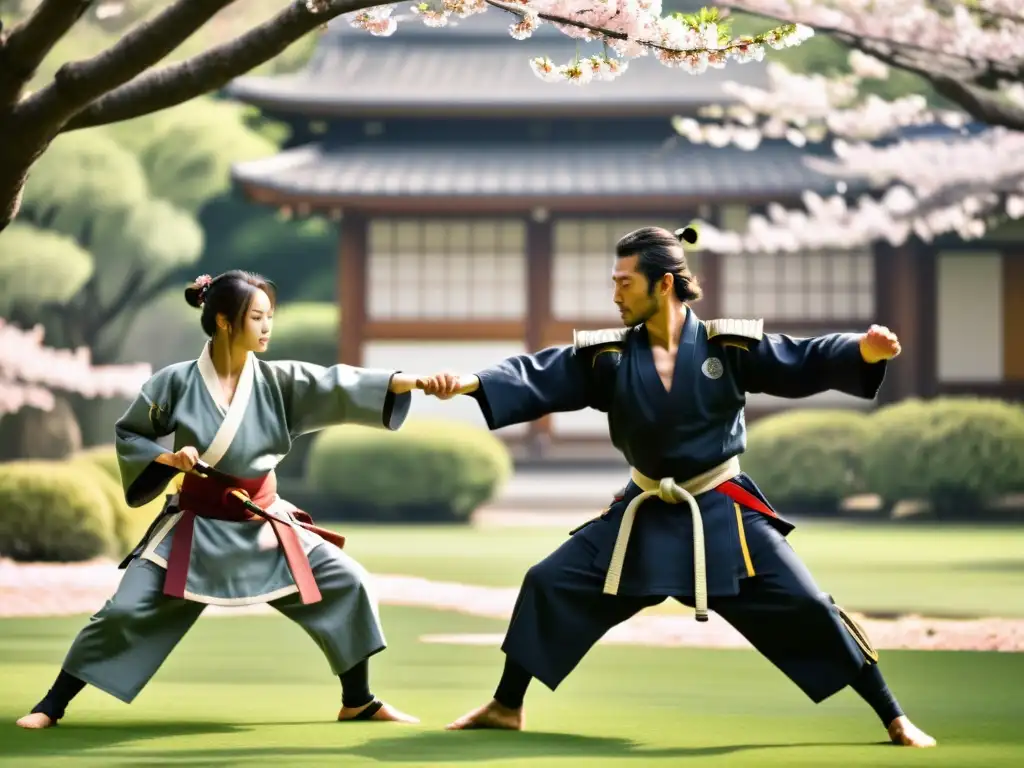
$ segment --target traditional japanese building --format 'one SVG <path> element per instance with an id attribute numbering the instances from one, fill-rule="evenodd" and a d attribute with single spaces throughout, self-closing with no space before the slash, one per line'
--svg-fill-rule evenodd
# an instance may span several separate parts
<path id="1" fill-rule="evenodd" d="M 292 126 L 291 142 L 277 157 L 237 165 L 234 183 L 253 201 L 303 214 L 324 213 L 339 221 L 340 360 L 346 363 L 417 370 L 475 370 L 507 355 L 571 341 L 573 329 L 617 326 L 609 274 L 614 242 L 635 227 L 653 224 L 675 229 L 698 217 L 729 227 L 742 227 L 746 216 L 772 202 L 796 204 L 805 189 L 829 195 L 837 182 L 811 171 L 802 160 L 809 150 L 768 141 L 755 151 L 692 145 L 674 133 L 670 120 L 710 104 L 729 104 L 723 82 L 765 83 L 764 64 L 748 63 L 693 76 L 647 57 L 631 61 L 624 77 L 581 87 L 540 82 L 528 67 L 531 56 L 548 55 L 557 63 L 573 59 L 576 43 L 547 26 L 523 42 L 508 36 L 509 17 L 493 11 L 438 30 L 409 20 L 391 37 L 379 39 L 339 21 L 331 24 L 307 68 L 294 76 L 240 78 L 228 94 Z M 699 250 L 690 257 L 706 291 L 696 310 L 700 316 L 763 316 L 768 330 L 804 335 L 831 330 L 859 330 L 876 321 L 894 327 L 904 340 L 904 357 L 886 382 L 885 399 L 966 391 L 1020 397 L 1024 390 L 1024 344 L 1005 331 L 1024 326 L 1024 258 L 1020 246 L 985 245 L 939 253 L 934 246 L 914 245 L 845 251 L 721 256 Z M 607 426 L 601 414 L 572 412 L 506 431 L 510 440 L 582 456 L 593 441 L 606 442 Z M 421 402 L 416 408 L 480 421 L 473 402 Z M 839 395 L 822 395 L 806 404 L 863 408 L 867 404 Z M 753 395 L 748 410 L 750 418 L 790 403 Z"/>

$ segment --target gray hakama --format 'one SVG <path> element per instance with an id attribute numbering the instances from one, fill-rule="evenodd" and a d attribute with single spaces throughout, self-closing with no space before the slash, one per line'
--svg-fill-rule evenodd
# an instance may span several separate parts
<path id="1" fill-rule="evenodd" d="M 126 572 L 116 593 L 79 633 L 64 662 L 63 670 L 125 702 L 132 702 L 208 604 L 232 607 L 266 602 L 302 626 L 324 653 L 334 674 L 341 674 L 387 647 L 369 574 L 354 560 L 311 530 L 295 528 L 322 597 L 318 602 L 304 604 L 270 524 L 196 517 L 183 599 L 164 594 L 167 562 L 175 527 L 182 518 L 178 493 L 170 493 L 160 515 L 121 566 Z M 116 426 L 116 446 L 126 499 L 135 508 L 162 494 L 178 472 L 153 460 L 166 451 L 155 440 L 173 434 L 175 450 L 191 445 L 201 451 L 201 459 L 227 475 L 247 480 L 267 476 L 288 452 L 295 437 L 338 424 L 357 424 L 398 430 L 407 415 L 412 396 L 388 393 L 392 372 L 339 365 L 330 367 L 287 361 L 264 362 L 250 354 L 230 405 L 224 401 L 207 345 L 198 360 L 170 366 L 153 375 Z M 267 511 L 294 520 L 295 507 L 277 496 Z"/>

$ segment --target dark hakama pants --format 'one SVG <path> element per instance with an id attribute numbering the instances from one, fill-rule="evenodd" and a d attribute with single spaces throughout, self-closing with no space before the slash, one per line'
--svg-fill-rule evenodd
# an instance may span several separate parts
<path id="1" fill-rule="evenodd" d="M 815 702 L 820 702 L 852 683 L 865 665 L 878 660 L 863 636 L 859 641 L 852 626 L 828 593 L 822 592 L 773 520 L 758 512 L 742 509 L 743 532 L 754 573 L 736 579 L 735 594 L 709 594 L 709 608 L 720 615 Z M 643 609 L 673 598 L 692 607 L 692 594 L 639 593 L 634 589 L 614 596 L 602 593 L 606 561 L 593 537 L 584 535 L 585 529 L 572 536 L 551 555 L 527 570 L 501 650 L 553 691 L 606 632 Z M 630 571 L 630 559 L 644 556 L 631 542 L 625 571 Z M 709 572 L 714 543 L 708 542 Z M 621 513 L 602 523 L 617 523 Z M 729 510 L 716 502 L 712 510 Z M 638 521 L 645 513 L 646 503 L 638 513 Z M 688 550 L 692 569 L 692 546 Z"/>

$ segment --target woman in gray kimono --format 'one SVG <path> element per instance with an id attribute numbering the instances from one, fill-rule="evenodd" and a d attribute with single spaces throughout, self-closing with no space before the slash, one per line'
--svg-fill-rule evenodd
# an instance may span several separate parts
<path id="1" fill-rule="evenodd" d="M 32 711 L 17 722 L 24 728 L 47 728 L 59 722 L 70 700 L 88 683 L 130 704 L 208 605 L 239 606 L 266 602 L 303 627 L 325 654 L 334 674 L 341 678 L 342 704 L 337 720 L 418 721 L 373 697 L 368 684 L 368 658 L 387 647 L 367 572 L 341 549 L 344 538 L 313 525 L 310 518 L 277 495 L 274 469 L 298 436 L 336 424 L 359 424 L 397 430 L 408 413 L 415 377 L 388 371 L 258 359 L 270 341 L 275 301 L 274 286 L 258 275 L 232 270 L 213 279 L 204 275 L 184 292 L 190 305 L 202 309 L 201 325 L 210 338 L 198 359 L 169 366 L 154 374 L 116 425 L 116 446 L 125 498 L 135 508 L 159 496 L 178 473 L 186 473 L 145 536 L 120 567 L 126 569 L 117 591 L 78 634 L 50 691 Z M 230 478 L 237 495 L 227 493 L 223 482 L 191 472 L 199 460 Z M 272 519 L 252 515 L 238 498 L 247 496 Z M 173 453 L 159 445 L 156 439 L 173 435 Z"/>

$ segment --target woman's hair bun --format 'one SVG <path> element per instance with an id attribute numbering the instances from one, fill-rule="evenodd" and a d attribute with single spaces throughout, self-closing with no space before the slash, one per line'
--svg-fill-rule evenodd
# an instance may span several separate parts
<path id="1" fill-rule="evenodd" d="M 207 292 L 213 280 L 209 275 L 200 275 L 190 286 L 185 289 L 185 298 L 188 304 L 195 308 L 201 308 L 205 302 Z"/>
<path id="2" fill-rule="evenodd" d="M 697 243 L 698 235 L 696 228 L 690 226 L 675 230 L 674 234 L 679 241 L 692 245 Z"/>

